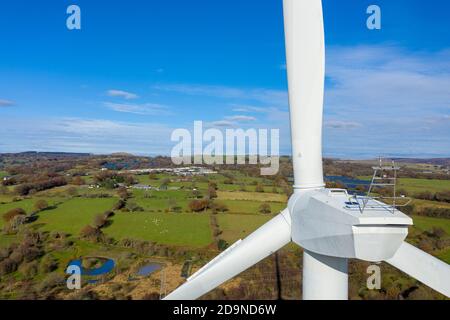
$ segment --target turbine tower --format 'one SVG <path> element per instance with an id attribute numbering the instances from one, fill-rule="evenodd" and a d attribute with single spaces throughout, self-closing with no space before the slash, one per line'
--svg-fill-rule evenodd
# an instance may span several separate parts
<path id="1" fill-rule="evenodd" d="M 348 258 L 374 262 L 385 261 L 448 297 L 450 296 L 450 266 L 404 241 L 413 220 L 395 208 L 372 198 L 350 196 L 344 189 L 328 189 L 324 186 L 322 163 L 322 127 L 325 53 L 322 5 L 321 0 L 283 0 L 287 64 L 294 178 L 294 191 L 285 210 L 243 240 L 238 241 L 195 273 L 183 284 L 164 299 L 189 300 L 198 298 L 262 260 L 292 241 L 303 248 L 303 298 L 307 300 L 344 300 L 348 298 Z"/>

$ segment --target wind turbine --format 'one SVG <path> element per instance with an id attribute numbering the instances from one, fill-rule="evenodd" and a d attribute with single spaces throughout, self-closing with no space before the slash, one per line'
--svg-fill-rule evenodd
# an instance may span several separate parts
<path id="1" fill-rule="evenodd" d="M 348 300 L 348 260 L 353 258 L 373 262 L 385 261 L 448 297 L 450 296 L 450 266 L 404 241 L 413 220 L 395 208 L 372 198 L 359 199 L 349 196 L 346 190 L 325 188 L 322 165 L 322 128 L 325 52 L 322 5 L 321 0 L 283 0 L 287 64 L 294 178 L 294 191 L 285 210 L 243 240 L 238 241 L 195 273 L 183 284 L 165 298 L 173 300 L 189 300 L 198 298 L 262 260 L 292 241 L 304 248 L 303 261 L 303 298 L 307 300 Z"/>

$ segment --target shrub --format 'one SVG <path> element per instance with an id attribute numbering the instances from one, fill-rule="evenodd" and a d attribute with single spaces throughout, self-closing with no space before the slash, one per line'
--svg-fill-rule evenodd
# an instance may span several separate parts
<path id="1" fill-rule="evenodd" d="M 70 196 L 74 197 L 78 195 L 78 191 L 76 187 L 69 187 L 67 190 L 67 194 Z"/>
<path id="2" fill-rule="evenodd" d="M 190 202 L 188 206 L 192 213 L 193 212 L 198 212 L 206 210 L 208 207 L 209 201 L 204 199 L 205 200 L 194 200 Z"/>
<path id="3" fill-rule="evenodd" d="M 209 199 L 212 199 L 217 198 L 217 193 L 215 188 L 211 187 L 209 187 L 208 191 L 208 195 Z"/>
<path id="4" fill-rule="evenodd" d="M 268 203 L 265 203 L 261 204 L 259 208 L 259 212 L 263 214 L 270 214 L 271 212 L 271 208 L 269 204 Z"/>
<path id="5" fill-rule="evenodd" d="M 35 191 L 33 192 L 40 191 L 50 189 L 55 187 L 62 186 L 67 184 L 67 181 L 62 177 L 55 177 L 50 179 L 42 180 L 37 182 L 21 184 L 15 188 L 15 192 L 22 196 L 27 195 L 33 190 Z"/>
<path id="6" fill-rule="evenodd" d="M 134 212 L 141 212 L 145 210 L 136 203 L 137 202 L 132 201 L 128 201 L 126 205 L 126 209 L 129 211 Z"/>
<path id="7" fill-rule="evenodd" d="M 107 219 L 108 219 L 113 216 L 114 216 L 114 212 L 112 211 L 105 211 L 103 214 L 103 216 Z"/>
<path id="8" fill-rule="evenodd" d="M 24 215 L 26 215 L 26 212 L 21 208 L 14 208 L 16 209 L 12 209 L 5 213 L 3 216 L 4 221 L 7 222 L 11 221 L 15 216 Z"/>
<path id="9" fill-rule="evenodd" d="M 41 272 L 46 273 L 52 272 L 58 268 L 58 262 L 54 256 L 50 255 L 46 255 L 41 261 L 40 264 L 40 268 Z"/>
<path id="10" fill-rule="evenodd" d="M 114 205 L 113 210 L 120 210 L 125 207 L 126 203 L 127 202 L 122 199 L 121 199 Z"/>
<path id="11" fill-rule="evenodd" d="M 43 250 L 37 247 L 33 246 L 30 247 L 22 245 L 21 248 L 22 255 L 25 262 L 30 262 L 37 259 L 38 258 L 44 253 Z"/>
<path id="12" fill-rule="evenodd" d="M 8 258 L 0 262 L 0 276 L 2 276 L 16 271 L 18 266 L 14 261 Z"/>
<path id="13" fill-rule="evenodd" d="M 50 290 L 63 285 L 64 283 L 65 285 L 65 278 L 62 274 L 56 273 L 51 273 L 46 276 L 43 281 L 42 280 L 38 286 L 38 291 L 43 291 Z"/>
<path id="14" fill-rule="evenodd" d="M 117 191 L 117 195 L 123 200 L 129 199 L 130 195 L 125 187 L 119 187 Z"/>
<path id="15" fill-rule="evenodd" d="M 36 212 L 37 212 L 47 209 L 49 206 L 47 202 L 48 201 L 42 200 L 38 200 L 38 201 L 34 203 L 34 207 L 33 207 L 35 211 Z"/>
<path id="16" fill-rule="evenodd" d="M 255 188 L 255 191 L 258 192 L 262 193 L 264 192 L 264 188 L 261 184 L 257 184 Z"/>
<path id="17" fill-rule="evenodd" d="M 38 271 L 38 266 L 39 266 L 37 261 L 33 261 L 33 262 L 22 264 L 19 268 L 19 272 L 27 279 L 31 279 L 35 277 L 37 275 Z"/>
<path id="18" fill-rule="evenodd" d="M 5 224 L 3 229 L 4 233 L 9 234 L 14 234 L 18 232 L 21 225 L 25 224 L 25 223 L 27 219 L 25 215 L 15 215 L 10 221 Z"/>
<path id="19" fill-rule="evenodd" d="M 4 260 L 4 259 L 8 258 L 11 253 L 11 252 L 10 248 L 8 248 L 2 247 L 4 248 L 0 248 L 0 261 Z"/>
<path id="20" fill-rule="evenodd" d="M 20 265 L 22 262 L 24 258 L 23 254 L 19 248 L 17 248 L 17 249 L 13 251 L 9 257 L 9 259 L 16 263 L 18 265 Z"/>
<path id="21" fill-rule="evenodd" d="M 86 183 L 84 179 L 79 176 L 77 176 L 72 179 L 72 184 L 75 185 L 79 185 L 77 186 L 83 185 L 87 184 Z"/>
<path id="22" fill-rule="evenodd" d="M 99 229 L 105 226 L 107 219 L 104 214 L 97 214 L 94 219 L 94 223 L 93 223 L 95 228 Z"/>
<path id="23" fill-rule="evenodd" d="M 158 180 L 158 178 L 156 174 L 154 173 L 150 173 L 148 176 L 149 179 L 152 180 Z"/>
<path id="24" fill-rule="evenodd" d="M 222 251 L 228 248 L 229 244 L 225 241 L 226 240 L 220 239 L 217 244 L 219 250 Z"/>
<path id="25" fill-rule="evenodd" d="M 210 181 L 208 184 L 208 188 L 211 189 L 218 190 L 218 187 L 216 182 Z"/>
<path id="26" fill-rule="evenodd" d="M 414 198 L 425 200 L 434 200 L 434 194 L 433 194 L 429 191 L 424 191 L 414 195 Z"/>
<path id="27" fill-rule="evenodd" d="M 80 232 L 80 236 L 83 238 L 91 240 L 95 240 L 98 241 L 102 235 L 102 233 L 100 229 L 88 225 L 84 227 L 83 227 L 81 231 Z"/>
<path id="28" fill-rule="evenodd" d="M 442 202 L 446 202 L 450 203 L 450 191 L 444 191 L 436 193 L 435 198 L 438 201 Z"/>
<path id="29" fill-rule="evenodd" d="M 423 208 L 416 213 L 421 216 L 425 216 L 439 218 L 450 218 L 450 208 L 432 207 L 425 207 Z"/>

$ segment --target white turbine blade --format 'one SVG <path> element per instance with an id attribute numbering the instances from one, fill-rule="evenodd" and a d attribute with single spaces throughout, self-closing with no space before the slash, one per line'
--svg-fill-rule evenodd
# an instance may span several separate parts
<path id="1" fill-rule="evenodd" d="M 450 265 L 405 242 L 404 242 L 392 258 L 385 261 L 388 263 L 423 283 L 433 289 L 450 298 Z"/>
<path id="2" fill-rule="evenodd" d="M 322 165 L 322 129 L 325 64 L 325 51 L 322 6 L 321 0 L 284 0 L 284 19 L 289 97 L 291 128 L 293 165 L 295 184 L 294 189 L 316 188 L 324 186 Z"/>
<path id="3" fill-rule="evenodd" d="M 252 266 L 284 246 L 291 241 L 290 215 L 286 208 L 282 213 L 275 217 L 243 240 L 240 240 L 206 265 L 190 277 L 184 284 L 168 295 L 165 299 L 170 300 L 192 300 L 198 298 L 235 276 Z"/>

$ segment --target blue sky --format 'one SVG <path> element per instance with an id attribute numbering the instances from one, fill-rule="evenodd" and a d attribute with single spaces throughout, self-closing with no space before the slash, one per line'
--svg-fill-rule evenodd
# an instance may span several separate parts
<path id="1" fill-rule="evenodd" d="M 290 154 L 289 124 L 281 0 L 223 0 L 108 1 L 104 0 L 42 1 L 15 0 L 2 3 L 0 13 L 0 153 L 31 150 L 106 153 L 123 151 L 142 154 L 169 154 L 174 143 L 169 140 L 174 128 L 192 128 L 194 120 L 202 120 L 211 127 L 277 128 L 281 130 L 281 153 Z M 346 158 L 366 158 L 378 156 L 450 157 L 450 2 L 443 0 L 424 1 L 420 0 L 348 0 L 344 1 L 324 0 L 324 8 L 327 51 L 327 75 L 325 101 L 324 155 Z M 69 31 L 66 27 L 66 8 L 71 4 L 80 5 L 82 15 L 82 31 Z M 382 30 L 371 31 L 366 28 L 366 8 L 371 4 L 380 5 L 382 12 Z"/>

